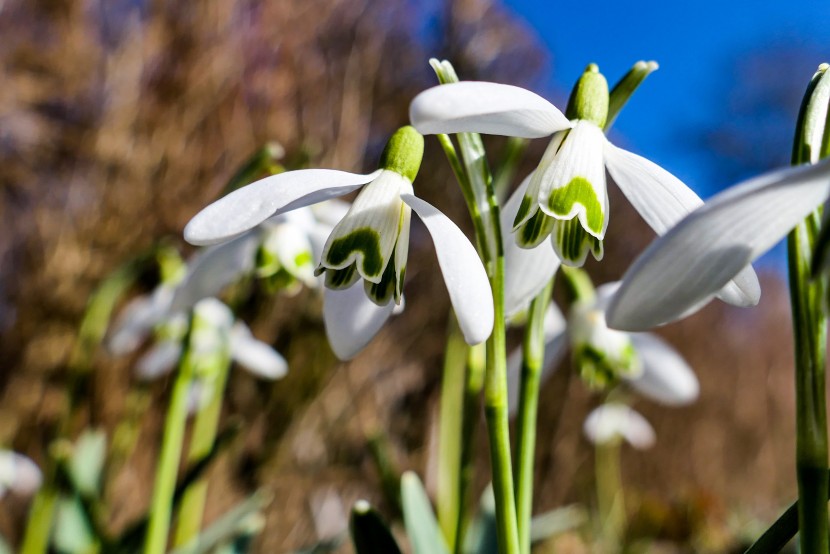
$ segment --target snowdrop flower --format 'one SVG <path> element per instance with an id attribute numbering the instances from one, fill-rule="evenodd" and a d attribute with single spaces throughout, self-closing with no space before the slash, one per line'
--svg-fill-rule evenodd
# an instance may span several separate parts
<path id="1" fill-rule="evenodd" d="M 575 302 L 566 321 L 553 303 L 546 315 L 545 362 L 541 379 L 546 380 L 555 369 L 566 348 L 570 345 L 573 361 L 590 387 L 605 388 L 620 381 L 644 397 L 668 406 L 682 406 L 694 402 L 699 394 L 699 383 L 692 369 L 677 351 L 662 339 L 652 333 L 628 333 L 607 327 L 605 310 L 621 283 L 613 282 L 598 287 L 594 298 Z M 508 366 L 510 394 L 514 406 L 518 396 L 518 376 L 521 365 L 521 352 L 512 354 Z"/>
<path id="2" fill-rule="evenodd" d="M 818 163 L 773 171 L 735 186 L 717 195 L 682 221 L 664 236 L 651 244 L 626 272 L 622 285 L 609 305 L 608 322 L 614 328 L 635 331 L 643 330 L 679 319 L 700 309 L 719 293 L 722 287 L 742 271 L 744 267 L 770 249 L 830 195 L 830 161 L 825 160 Z"/>
<path id="3" fill-rule="evenodd" d="M 570 98 L 566 116 L 540 96 L 519 87 L 485 82 L 462 82 L 437 86 L 420 93 L 410 105 L 410 118 L 414 126 L 424 134 L 474 132 L 532 138 L 552 135 L 551 141 L 537 168 L 517 194 L 515 215 L 511 223 L 517 244 L 524 248 L 533 248 L 549 237 L 562 263 L 581 267 L 590 251 L 596 259 L 602 259 L 604 239 L 609 217 L 605 170 L 609 173 L 636 210 L 658 234 L 663 234 L 684 216 L 702 204 L 701 199 L 678 179 L 657 165 L 637 155 L 615 146 L 605 138 L 603 131 L 608 114 L 609 96 L 607 81 L 592 63 L 579 79 Z M 744 306 L 756 304 L 761 293 L 752 267 L 746 267 L 720 294 L 722 299 L 733 304 Z"/>
<path id="4" fill-rule="evenodd" d="M 213 374 L 216 364 L 227 363 L 228 356 L 257 377 L 267 379 L 280 379 L 287 373 L 287 363 L 283 357 L 267 344 L 254 338 L 247 326 L 240 321 L 234 321 L 233 313 L 226 305 L 213 297 L 198 301 L 193 309 L 189 348 L 190 363 L 194 364 L 196 377 L 208 382 Z M 156 343 L 137 363 L 137 374 L 144 379 L 153 379 L 165 374 L 172 370 L 182 355 L 184 348 L 183 342 L 187 329 L 186 323 L 178 328 L 178 333 L 173 333 Z"/>
<path id="5" fill-rule="evenodd" d="M 361 189 L 349 211 L 334 228 L 325 243 L 317 273 L 325 276 L 324 316 L 329 340 L 337 356 L 346 360 L 357 354 L 379 330 L 401 299 L 408 252 L 411 210 L 421 217 L 434 242 L 438 259 L 461 329 L 468 343 L 475 344 L 484 341 L 492 331 L 494 317 L 491 292 L 486 273 L 473 246 L 460 229 L 436 208 L 414 196 L 412 184 L 418 172 L 423 152 L 423 137 L 411 127 L 402 127 L 391 137 L 381 158 L 380 170 L 364 175 L 321 169 L 291 171 L 266 178 L 233 192 L 201 211 L 185 227 L 185 239 L 194 244 L 212 244 L 231 240 L 271 217 Z"/>
<path id="6" fill-rule="evenodd" d="M 36 464 L 29 458 L 13 451 L 0 449 L 0 499 L 9 491 L 18 495 L 27 497 L 33 495 L 42 484 L 42 473 Z"/>
<path id="7" fill-rule="evenodd" d="M 610 402 L 595 408 L 586 419 L 583 426 L 583 431 L 587 439 L 596 446 L 615 442 L 623 439 L 637 449 L 648 449 L 654 445 L 656 438 L 654 429 L 643 416 L 631 408 L 623 404 Z"/>

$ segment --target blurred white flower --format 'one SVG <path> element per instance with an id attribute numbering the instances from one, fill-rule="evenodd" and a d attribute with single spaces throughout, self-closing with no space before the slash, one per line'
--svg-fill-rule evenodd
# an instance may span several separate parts
<path id="1" fill-rule="evenodd" d="M 594 409 L 585 420 L 583 427 L 583 431 L 587 439 L 595 445 L 601 445 L 623 440 L 627 441 L 633 447 L 639 449 L 648 449 L 654 445 L 656 438 L 654 430 L 650 423 L 640 414 L 628 406 L 617 403 L 606 403 Z"/>
<path id="2" fill-rule="evenodd" d="M 42 473 L 36 464 L 29 458 L 13 451 L 0 449 L 0 499 L 8 491 L 21 496 L 30 497 L 38 490 L 42 483 Z"/>

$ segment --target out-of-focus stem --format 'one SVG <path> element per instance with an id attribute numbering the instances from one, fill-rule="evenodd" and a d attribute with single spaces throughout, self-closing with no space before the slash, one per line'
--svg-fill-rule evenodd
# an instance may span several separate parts
<path id="1" fill-rule="evenodd" d="M 543 368 L 545 347 L 544 326 L 545 311 L 551 300 L 553 281 L 551 281 L 531 303 L 523 344 L 523 359 L 516 432 L 516 476 L 515 485 L 517 501 L 517 519 L 520 549 L 523 554 L 530 554 L 530 524 L 532 517 L 534 462 L 537 412 L 541 373 Z"/>

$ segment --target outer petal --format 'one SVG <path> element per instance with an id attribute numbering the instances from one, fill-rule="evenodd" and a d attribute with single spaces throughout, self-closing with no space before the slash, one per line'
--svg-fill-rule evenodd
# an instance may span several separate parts
<path id="1" fill-rule="evenodd" d="M 649 333 L 637 333 L 629 335 L 638 353 L 643 366 L 643 372 L 639 377 L 627 380 L 628 384 L 637 391 L 645 396 L 665 405 L 676 406 L 686 405 L 693 402 L 698 398 L 700 389 L 698 379 L 692 369 L 676 350 L 667 343 L 657 336 Z"/>
<path id="2" fill-rule="evenodd" d="M 135 351 L 147 337 L 153 328 L 164 320 L 170 312 L 171 303 L 174 296 L 173 287 L 164 285 L 159 285 L 150 296 L 140 296 L 131 301 L 124 309 L 118 319 L 107 341 L 107 349 L 114 355 L 123 355 Z"/>
<path id="3" fill-rule="evenodd" d="M 605 160 L 608 171 L 621 190 L 641 216 L 658 235 L 662 235 L 693 211 L 703 205 L 703 201 L 688 187 L 676 177 L 658 165 L 642 157 L 617 147 L 606 140 L 605 147 Z M 743 307 L 756 305 L 760 298 L 760 285 L 753 269 L 749 265 L 717 295 L 722 299 L 731 304 Z"/>
<path id="4" fill-rule="evenodd" d="M 241 322 L 237 322 L 233 327 L 230 334 L 230 346 L 232 358 L 256 376 L 268 379 L 279 379 L 286 375 L 288 369 L 288 365 L 285 359 L 269 345 L 255 338 L 251 333 L 248 327 Z"/>
<path id="5" fill-rule="evenodd" d="M 486 82 L 466 81 L 433 87 L 419 94 L 410 105 L 410 119 L 414 127 L 423 134 L 471 132 L 530 138 L 537 138 L 550 135 L 557 131 L 570 127 L 568 119 L 552 104 L 535 93 L 515 86 Z"/>
<path id="6" fill-rule="evenodd" d="M 0 450 L 0 497 L 2 497 L 4 491 L 8 489 L 22 496 L 30 496 L 34 494 L 40 486 L 42 482 L 42 473 L 36 464 L 29 458 L 19 453 L 8 450 Z"/>
<path id="7" fill-rule="evenodd" d="M 531 249 L 522 248 L 516 244 L 516 235 L 510 231 L 513 221 L 525 195 L 526 190 L 532 178 L 531 173 L 519 186 L 505 205 L 500 214 L 503 237 L 505 272 L 505 312 L 508 317 L 525 308 L 553 277 L 560 265 L 560 261 L 547 241 Z"/>
<path id="8" fill-rule="evenodd" d="M 400 196 L 418 215 L 422 219 L 434 242 L 438 260 L 460 328 L 468 344 L 477 344 L 487 339 L 492 332 L 494 321 L 494 311 L 491 288 L 486 272 L 479 258 L 475 248 L 460 229 L 448 218 L 432 205 L 412 195 L 407 194 Z"/>
<path id="9" fill-rule="evenodd" d="M 188 311 L 201 299 L 216 296 L 227 286 L 254 269 L 256 252 L 262 238 L 261 230 L 253 230 L 229 242 L 202 250 L 190 262 L 186 276 L 176 290 L 171 309 L 172 313 Z"/>
<path id="10" fill-rule="evenodd" d="M 168 373 L 172 370 L 180 358 L 182 351 L 181 340 L 163 340 L 154 345 L 137 361 L 135 370 L 137 377 L 143 380 L 152 380 Z"/>
<path id="11" fill-rule="evenodd" d="M 619 329 L 638 331 L 675 320 L 713 297 L 748 264 L 772 247 L 830 194 L 830 160 L 814 165 L 779 170 L 758 177 L 719 194 L 651 245 L 634 263 L 624 277 L 623 284 L 611 303 L 608 315 L 609 325 Z"/>
<path id="12" fill-rule="evenodd" d="M 284 212 L 346 194 L 373 180 L 379 174 L 380 170 L 368 175 L 362 175 L 327 169 L 311 169 L 286 172 L 263 179 L 230 193 L 202 210 L 185 226 L 184 239 L 195 245 L 207 245 L 225 241 L 241 234 L 276 214 Z"/>
<path id="13" fill-rule="evenodd" d="M 324 317 L 328 339 L 334 353 L 342 360 L 349 360 L 359 353 L 371 340 L 377 333 L 393 311 L 395 303 L 390 301 L 386 306 L 381 307 L 372 302 L 366 295 L 362 283 L 357 283 L 344 290 L 337 290 L 325 289 L 324 304 Z"/>
<path id="14" fill-rule="evenodd" d="M 583 426 L 583 430 L 587 438 L 594 444 L 603 444 L 614 440 L 618 437 L 623 438 L 637 449 L 646 449 L 652 446 L 656 439 L 654 430 L 647 420 L 641 415 L 630 407 L 621 404 L 607 403 L 596 408 L 587 417 Z"/>

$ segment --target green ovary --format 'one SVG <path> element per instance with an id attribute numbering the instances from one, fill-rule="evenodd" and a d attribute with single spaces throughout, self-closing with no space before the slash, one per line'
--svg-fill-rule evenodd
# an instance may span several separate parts
<path id="1" fill-rule="evenodd" d="M 384 259 L 380 250 L 380 237 L 377 231 L 369 227 L 365 227 L 354 230 L 344 237 L 338 238 L 332 241 L 326 257 L 326 265 L 334 266 L 341 265 L 348 260 L 352 253 L 357 252 L 362 253 L 362 272 L 365 277 L 373 277 L 381 275 L 384 268 Z"/>
<path id="2" fill-rule="evenodd" d="M 548 201 L 548 207 L 555 214 L 562 217 L 567 217 L 572 211 L 574 204 L 581 204 L 585 209 L 588 229 L 595 234 L 603 233 L 604 215 L 603 208 L 594 188 L 585 177 L 574 177 L 566 186 L 553 190 Z"/>

